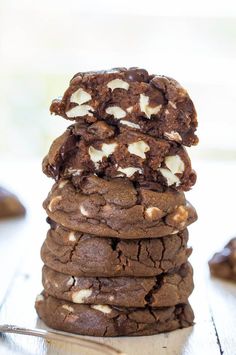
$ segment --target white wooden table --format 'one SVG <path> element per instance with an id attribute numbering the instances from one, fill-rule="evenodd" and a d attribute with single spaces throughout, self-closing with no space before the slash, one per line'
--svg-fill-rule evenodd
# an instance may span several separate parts
<path id="1" fill-rule="evenodd" d="M 193 164 L 198 173 L 198 184 L 187 196 L 198 210 L 199 221 L 190 228 L 190 243 L 194 249 L 191 259 L 195 272 L 194 276 L 195 288 L 190 300 L 196 316 L 195 320 L 196 324 L 190 328 L 169 333 L 147 337 L 95 339 L 98 341 L 111 345 L 129 355 L 168 355 L 177 354 L 192 355 L 205 354 L 215 355 L 224 353 L 231 355 L 236 354 L 236 284 L 210 278 L 208 270 L 207 261 L 214 252 L 221 248 L 236 231 L 235 203 L 236 195 L 235 181 L 236 177 L 236 164 L 220 162 L 215 163 L 206 161 Z M 28 213 L 26 219 L 0 223 L 0 324 L 7 323 L 28 327 L 47 328 L 37 318 L 34 308 L 34 298 L 41 290 L 41 263 L 39 255 L 40 247 L 44 239 L 47 228 L 44 212 L 40 205 L 50 188 L 52 181 L 44 177 L 40 169 L 40 163 L 32 162 L 1 162 L 0 184 L 10 187 L 14 186 L 14 190 L 21 196 L 27 207 Z M 0 340 L 0 354 L 87 354 L 91 355 L 96 354 L 91 350 L 78 352 L 78 348 L 74 345 L 52 342 L 46 342 L 41 339 L 16 335 L 1 335 Z"/>

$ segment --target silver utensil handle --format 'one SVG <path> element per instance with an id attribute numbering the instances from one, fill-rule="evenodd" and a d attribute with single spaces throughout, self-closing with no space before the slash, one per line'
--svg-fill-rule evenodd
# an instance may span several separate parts
<path id="1" fill-rule="evenodd" d="M 0 325 L 0 333 L 10 333 L 40 337 L 46 340 L 52 340 L 57 341 L 66 342 L 99 351 L 104 354 L 111 355 L 127 355 L 124 353 L 119 351 L 108 345 L 100 343 L 96 341 L 86 339 L 79 336 L 64 332 L 50 330 L 50 331 L 34 328 L 36 329 L 24 328 L 14 325 L 3 324 L 5 325 Z"/>

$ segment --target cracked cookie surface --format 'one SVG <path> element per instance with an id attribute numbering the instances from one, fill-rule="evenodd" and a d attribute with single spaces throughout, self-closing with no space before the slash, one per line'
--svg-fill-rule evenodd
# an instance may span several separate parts
<path id="1" fill-rule="evenodd" d="M 194 317 L 191 307 L 188 303 L 177 305 L 172 307 L 154 308 L 147 307 L 143 309 L 137 308 L 133 308 L 115 307 L 107 305 L 92 305 L 76 304 L 68 301 L 60 300 L 48 295 L 47 293 L 43 293 L 37 297 L 35 306 L 39 316 L 49 327 L 78 334 L 94 336 L 120 336 L 151 335 L 187 327 L 192 325 Z"/>
<path id="2" fill-rule="evenodd" d="M 44 289 L 48 294 L 56 298 L 80 304 L 103 304 L 124 307 L 143 307 L 147 306 L 154 307 L 166 307 L 173 306 L 180 303 L 186 303 L 193 290 L 193 273 L 191 265 L 188 263 L 183 265 L 178 269 L 170 273 L 164 273 L 154 277 L 117 277 L 113 278 L 95 277 L 77 277 L 63 274 L 53 270 L 46 266 L 43 267 L 42 278 Z"/>
<path id="3" fill-rule="evenodd" d="M 179 192 L 168 192 L 162 193 L 141 188 L 137 190 L 129 180 L 121 178 L 109 180 L 102 179 L 95 176 L 91 176 L 84 179 L 83 184 L 80 189 L 75 187 L 69 180 L 64 180 L 60 181 L 54 185 L 43 205 L 49 217 L 56 222 L 68 229 L 93 234 L 97 236 L 132 238 L 140 238 L 158 237 L 177 233 L 177 231 L 183 230 L 197 219 L 197 215 L 195 209 L 187 202 L 183 193 Z"/>
<path id="4" fill-rule="evenodd" d="M 137 68 L 116 68 L 108 71 L 77 73 L 70 82 L 70 86 L 65 92 L 62 98 L 53 101 L 50 108 L 51 113 L 62 116 L 67 119 L 80 122 L 84 121 L 91 123 L 101 120 L 105 121 L 116 126 L 127 126 L 131 129 L 140 131 L 148 134 L 152 136 L 174 141 L 187 146 L 198 144 L 198 138 L 195 133 L 197 126 L 197 115 L 193 103 L 185 89 L 175 80 L 166 76 L 154 75 L 150 75 L 146 70 Z"/>
<path id="5" fill-rule="evenodd" d="M 132 240 L 113 238 L 105 238 L 78 232 L 68 230 L 50 221 L 51 226 L 41 250 L 41 256 L 43 261 L 48 267 L 65 274 L 79 276 L 97 276 L 101 277 L 120 276 L 134 276 L 138 277 L 147 276 L 155 276 L 172 270 L 179 267 L 186 262 L 191 253 L 192 249 L 187 247 L 188 237 L 188 231 L 186 230 L 173 235 L 159 238 Z"/>
<path id="6" fill-rule="evenodd" d="M 160 139 L 156 139 L 150 136 L 126 128 L 122 128 L 118 131 L 104 122 L 99 121 L 91 125 L 77 124 L 71 126 L 59 137 L 52 144 L 48 154 L 43 161 L 43 170 L 46 175 L 52 177 L 57 180 L 61 178 L 68 178 L 72 179 L 73 183 L 79 185 L 84 176 L 96 174 L 100 177 L 114 178 L 119 176 L 127 178 L 138 183 L 138 185 L 152 188 L 161 191 L 171 188 L 182 191 L 187 191 L 196 183 L 196 174 L 192 169 L 189 157 L 184 147 L 178 144 L 168 141 Z"/>

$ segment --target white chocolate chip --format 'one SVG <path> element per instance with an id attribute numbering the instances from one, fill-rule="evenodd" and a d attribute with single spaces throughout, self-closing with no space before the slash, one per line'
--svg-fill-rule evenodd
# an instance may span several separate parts
<path id="1" fill-rule="evenodd" d="M 73 175 L 74 176 L 80 176 L 83 171 L 82 169 L 76 169 L 68 168 L 68 170 L 67 170 L 69 174 Z"/>
<path id="2" fill-rule="evenodd" d="M 179 133 L 175 131 L 170 131 L 172 132 L 166 132 L 165 131 L 164 136 L 170 140 L 176 141 L 178 142 L 182 142 L 182 138 Z"/>
<path id="3" fill-rule="evenodd" d="M 159 105 L 154 107 L 149 106 L 149 97 L 143 94 L 140 94 L 140 98 L 139 103 L 141 112 L 144 112 L 148 118 L 150 118 L 152 114 L 157 114 L 160 110 L 162 106 L 163 105 Z"/>
<path id="4" fill-rule="evenodd" d="M 155 220 L 153 219 L 157 219 L 161 217 L 162 213 L 162 212 L 159 208 L 155 207 L 148 207 L 145 211 L 145 216 L 149 218 Z"/>
<path id="5" fill-rule="evenodd" d="M 109 144 L 103 143 L 102 147 L 102 151 L 103 151 L 106 157 L 108 157 L 112 154 L 113 154 L 117 146 L 118 146 L 117 143 L 113 143 Z"/>
<path id="6" fill-rule="evenodd" d="M 108 299 L 110 300 L 108 301 L 113 301 L 114 300 L 114 296 L 112 295 L 111 296 L 110 295 Z"/>
<path id="7" fill-rule="evenodd" d="M 142 158 L 143 159 L 147 158 L 146 157 L 145 153 L 150 150 L 150 148 L 148 144 L 144 141 L 140 140 L 140 141 L 132 143 L 128 145 L 128 151 L 132 154 L 136 155 Z"/>
<path id="8" fill-rule="evenodd" d="M 102 148 L 102 150 L 98 150 L 96 149 L 92 146 L 90 146 L 88 150 L 91 160 L 95 163 L 102 161 L 103 157 L 109 157 L 115 150 L 117 146 L 117 143 L 113 143 L 109 144 L 103 143 Z"/>
<path id="9" fill-rule="evenodd" d="M 59 189 L 62 189 L 68 182 L 68 180 L 62 180 L 59 184 Z"/>
<path id="10" fill-rule="evenodd" d="M 133 106 L 128 107 L 126 110 L 128 113 L 131 113 L 133 109 Z"/>
<path id="11" fill-rule="evenodd" d="M 94 111 L 92 107 L 89 105 L 78 105 L 72 108 L 68 111 L 66 113 L 67 117 L 71 118 L 80 117 L 86 116 L 86 115 L 90 116 L 94 115 L 89 111 Z"/>
<path id="12" fill-rule="evenodd" d="M 75 232 L 70 232 L 68 236 L 68 240 L 73 242 L 76 241 L 75 234 Z"/>
<path id="13" fill-rule="evenodd" d="M 105 110 L 107 114 L 113 115 L 115 117 L 113 118 L 119 119 L 124 118 L 126 116 L 126 112 L 121 108 L 118 106 L 112 106 L 110 107 L 109 107 Z"/>
<path id="14" fill-rule="evenodd" d="M 57 289 L 58 287 L 59 286 L 57 282 L 54 281 L 54 285 Z"/>
<path id="15" fill-rule="evenodd" d="M 180 179 L 175 175 L 168 169 L 164 168 L 160 168 L 159 170 L 160 172 L 167 181 L 167 185 L 170 186 L 174 184 L 176 184 L 176 186 L 179 186 L 180 182 Z"/>
<path id="16" fill-rule="evenodd" d="M 176 234 L 180 232 L 177 230 L 175 230 L 170 233 L 172 236 L 172 234 Z"/>
<path id="17" fill-rule="evenodd" d="M 85 299 L 89 297 L 90 295 L 91 297 L 92 291 L 91 289 L 82 289 L 79 291 L 73 292 L 72 295 L 72 301 L 75 303 L 83 303 Z"/>
<path id="18" fill-rule="evenodd" d="M 83 206 L 81 204 L 80 209 L 81 214 L 87 217 L 89 216 L 89 214 Z"/>
<path id="19" fill-rule="evenodd" d="M 129 84 L 126 82 L 120 79 L 114 79 L 107 83 L 107 87 L 111 89 L 112 91 L 118 88 L 121 89 L 123 89 L 128 90 L 129 88 Z"/>
<path id="20" fill-rule="evenodd" d="M 130 167 L 124 168 L 118 167 L 117 171 L 118 171 L 125 174 L 127 177 L 131 177 L 135 172 L 139 172 L 141 175 L 142 171 L 140 168 Z"/>
<path id="21" fill-rule="evenodd" d="M 167 115 L 169 115 L 169 110 L 167 108 L 165 111 L 166 116 Z"/>
<path id="22" fill-rule="evenodd" d="M 169 101 L 169 103 L 175 110 L 177 108 L 175 103 L 171 101 Z"/>
<path id="23" fill-rule="evenodd" d="M 183 161 L 182 160 L 179 155 L 176 155 L 172 156 L 167 156 L 165 159 L 165 164 L 170 171 L 174 174 L 178 174 L 176 173 L 182 174 L 184 170 L 185 166 Z"/>
<path id="24" fill-rule="evenodd" d="M 106 156 L 104 152 L 100 150 L 95 149 L 94 147 L 90 146 L 88 150 L 88 152 L 92 161 L 95 163 L 100 162 L 98 161 L 102 161 L 103 157 L 105 157 Z"/>
<path id="25" fill-rule="evenodd" d="M 188 218 L 189 212 L 188 214 L 188 210 L 184 207 L 186 206 L 179 206 L 176 210 L 173 219 L 175 222 L 180 223 L 182 222 L 183 224 L 184 225 Z"/>
<path id="26" fill-rule="evenodd" d="M 132 128 L 140 129 L 141 128 L 140 125 L 134 123 L 129 121 L 123 120 L 121 120 L 120 123 L 122 123 L 124 125 L 128 126 Z"/>
<path id="27" fill-rule="evenodd" d="M 90 307 L 101 312 L 107 314 L 111 313 L 112 310 L 109 306 L 105 305 L 93 305 Z"/>
<path id="28" fill-rule="evenodd" d="M 44 301 L 45 298 L 44 297 L 42 294 L 38 294 L 40 295 L 37 295 L 36 300 L 36 302 L 40 302 Z"/>
<path id="29" fill-rule="evenodd" d="M 70 98 L 70 102 L 75 103 L 79 105 L 81 105 L 91 100 L 91 95 L 82 89 L 80 88 L 72 94 Z"/>
<path id="30" fill-rule="evenodd" d="M 55 205 L 59 204 L 58 203 L 62 198 L 62 196 L 57 196 L 53 198 L 50 202 L 48 206 L 49 211 L 52 212 L 53 212 Z"/>
<path id="31" fill-rule="evenodd" d="M 65 304 L 65 305 L 62 306 L 62 308 L 67 310 L 72 313 L 74 312 L 74 311 L 73 307 L 69 306 Z"/>
<path id="32" fill-rule="evenodd" d="M 74 278 L 72 277 L 70 277 L 67 282 L 67 286 L 72 286 L 74 283 Z"/>

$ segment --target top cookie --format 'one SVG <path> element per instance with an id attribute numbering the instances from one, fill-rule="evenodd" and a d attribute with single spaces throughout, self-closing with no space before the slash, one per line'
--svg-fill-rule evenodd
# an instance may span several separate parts
<path id="1" fill-rule="evenodd" d="M 137 68 L 116 68 L 109 71 L 104 71 L 77 73 L 70 82 L 70 86 L 65 92 L 63 97 L 52 102 L 50 112 L 70 120 L 77 121 L 83 120 L 87 122 L 92 123 L 98 120 L 106 120 L 107 122 L 117 126 L 128 126 L 130 129 L 139 130 L 152 136 L 178 142 L 187 146 L 196 145 L 198 142 L 198 138 L 195 134 L 197 126 L 197 115 L 193 103 L 185 89 L 175 80 L 168 77 L 157 75 L 150 75 L 146 70 Z"/>

